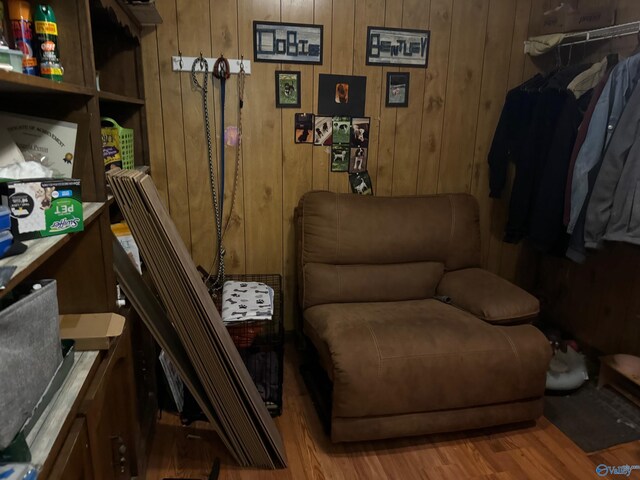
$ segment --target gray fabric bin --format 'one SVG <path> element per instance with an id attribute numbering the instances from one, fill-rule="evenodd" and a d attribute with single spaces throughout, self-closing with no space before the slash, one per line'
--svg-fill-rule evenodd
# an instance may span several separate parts
<path id="1" fill-rule="evenodd" d="M 56 284 L 54 280 L 41 281 L 42 288 L 32 292 L 0 312 L 0 450 L 8 446 L 19 431 L 45 391 L 62 359 Z"/>

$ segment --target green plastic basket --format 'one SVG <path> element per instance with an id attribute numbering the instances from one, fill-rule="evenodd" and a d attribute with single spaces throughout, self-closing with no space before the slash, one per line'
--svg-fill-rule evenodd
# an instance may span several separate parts
<path id="1" fill-rule="evenodd" d="M 120 152 L 122 163 L 122 169 L 134 169 L 134 130 L 121 127 L 114 119 L 107 117 L 101 117 L 101 122 L 110 124 L 110 127 L 114 128 L 117 132 L 117 138 L 119 139 L 119 143 L 118 147 Z"/>

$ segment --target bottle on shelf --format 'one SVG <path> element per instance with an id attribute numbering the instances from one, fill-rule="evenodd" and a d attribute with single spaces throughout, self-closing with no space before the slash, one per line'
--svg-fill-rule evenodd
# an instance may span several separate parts
<path id="1" fill-rule="evenodd" d="M 39 64 L 40 76 L 59 82 L 63 80 L 63 69 L 60 62 L 60 57 L 58 43 L 58 32 L 56 20 L 53 10 L 49 5 L 44 5 L 40 4 L 36 6 L 34 18 L 35 28 L 35 48 L 37 59 Z"/>
<path id="2" fill-rule="evenodd" d="M 9 12 L 9 16 L 11 21 L 13 36 L 15 47 L 23 52 L 23 73 L 30 75 L 38 75 L 38 70 L 37 60 L 33 54 L 33 49 L 32 42 L 33 38 L 32 19 L 29 2 L 25 0 L 8 0 Z"/>

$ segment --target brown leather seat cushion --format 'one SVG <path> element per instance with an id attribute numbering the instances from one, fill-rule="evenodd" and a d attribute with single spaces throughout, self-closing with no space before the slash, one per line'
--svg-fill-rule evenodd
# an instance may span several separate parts
<path id="1" fill-rule="evenodd" d="M 534 327 L 527 325 L 505 327 L 493 326 L 456 308 L 434 300 L 416 300 L 400 302 L 332 304 L 310 307 L 305 312 L 304 330 L 322 356 L 329 355 L 333 371 L 333 417 L 361 417 L 444 410 L 502 403 L 542 396 L 544 389 L 545 373 L 551 353 L 545 337 Z"/>
<path id="2" fill-rule="evenodd" d="M 519 323 L 530 320 L 539 314 L 539 303 L 538 299 L 525 291 L 491 272 L 478 268 L 470 268 L 445 273 L 437 289 L 439 295 L 450 296 L 452 304 L 488 322 L 496 324 Z"/>

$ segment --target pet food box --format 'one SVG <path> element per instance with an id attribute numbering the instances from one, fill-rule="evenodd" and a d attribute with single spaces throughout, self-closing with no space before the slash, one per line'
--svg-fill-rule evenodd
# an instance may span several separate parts
<path id="1" fill-rule="evenodd" d="M 0 203 L 9 208 L 11 219 L 11 230 L 16 240 L 24 240 L 82 231 L 84 227 L 83 220 L 83 206 L 81 198 L 81 181 L 77 179 L 49 179 L 6 180 L 0 183 Z"/>

